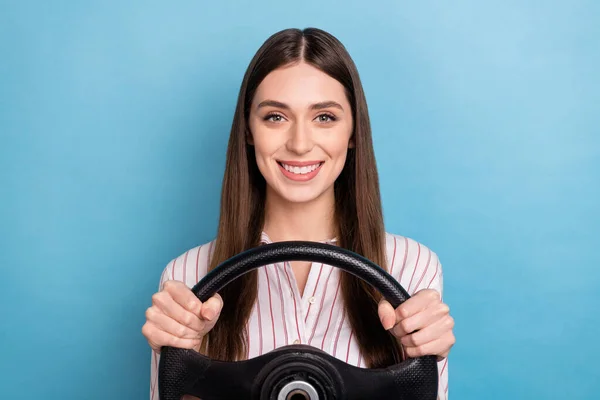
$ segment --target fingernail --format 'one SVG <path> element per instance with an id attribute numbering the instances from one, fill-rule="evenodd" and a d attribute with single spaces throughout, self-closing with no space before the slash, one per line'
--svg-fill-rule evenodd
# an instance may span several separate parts
<path id="1" fill-rule="evenodd" d="M 213 310 L 211 309 L 207 309 L 204 313 L 204 315 L 207 320 L 211 320 L 213 319 L 215 314 Z"/>
<path id="2" fill-rule="evenodd" d="M 388 330 L 392 328 L 393 327 L 393 323 L 389 317 L 388 318 L 384 318 L 384 324 L 383 324 L 385 329 Z"/>

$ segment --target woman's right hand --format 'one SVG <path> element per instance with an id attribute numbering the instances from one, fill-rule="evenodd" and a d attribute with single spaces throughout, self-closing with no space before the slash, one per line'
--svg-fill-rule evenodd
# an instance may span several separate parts
<path id="1" fill-rule="evenodd" d="M 203 304 L 183 282 L 169 280 L 164 283 L 163 289 L 152 296 L 152 306 L 146 310 L 146 321 L 142 329 L 142 333 L 146 338 L 151 348 L 158 353 L 162 346 L 199 350 L 204 336 L 213 328 L 219 317 L 223 304 L 222 298 L 217 293 Z"/>

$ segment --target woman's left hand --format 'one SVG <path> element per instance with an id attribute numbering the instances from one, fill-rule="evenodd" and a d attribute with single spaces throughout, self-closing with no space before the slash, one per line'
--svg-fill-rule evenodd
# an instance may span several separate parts
<path id="1" fill-rule="evenodd" d="M 409 299 L 394 310 L 390 303 L 385 300 L 381 301 L 378 308 L 379 317 L 384 328 L 392 333 L 399 341 L 403 347 L 406 355 L 410 358 L 414 358 L 426 355 L 438 355 L 438 361 L 447 357 L 456 340 L 453 333 L 454 320 L 449 314 L 449 307 L 441 301 L 439 292 L 431 289 L 425 289 L 416 293 Z"/>

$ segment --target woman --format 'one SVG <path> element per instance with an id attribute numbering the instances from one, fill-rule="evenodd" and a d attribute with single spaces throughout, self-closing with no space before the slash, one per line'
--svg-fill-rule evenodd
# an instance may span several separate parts
<path id="1" fill-rule="evenodd" d="M 447 356 L 454 343 L 453 323 L 448 306 L 441 301 L 442 270 L 436 254 L 417 242 L 385 231 L 367 106 L 357 69 L 342 44 L 330 34 L 317 29 L 290 29 L 276 33 L 265 42 L 251 62 L 242 83 L 229 140 L 222 192 L 220 218 L 216 240 L 190 250 L 168 264 L 162 275 L 159 292 L 155 294 L 142 331 L 153 350 L 151 373 L 151 400 L 157 399 L 157 366 L 161 346 L 192 348 L 217 359 L 236 360 L 255 357 L 283 345 L 302 343 L 316 346 L 346 362 L 361 367 L 381 367 L 392 364 L 395 356 L 416 357 L 429 354 L 438 356 L 440 377 L 439 398 L 447 398 Z M 284 240 L 305 240 L 331 243 L 361 254 L 386 269 L 413 297 L 395 310 L 370 287 L 351 275 L 331 266 L 299 262 L 270 265 L 248 273 L 202 304 L 189 289 L 218 264 L 234 255 L 257 245 Z"/>

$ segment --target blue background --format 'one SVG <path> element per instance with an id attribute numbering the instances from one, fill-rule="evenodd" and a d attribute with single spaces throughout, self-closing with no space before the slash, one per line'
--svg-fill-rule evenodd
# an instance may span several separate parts
<path id="1" fill-rule="evenodd" d="M 0 248 L 0 397 L 4 399 L 141 399 L 149 397 L 150 351 L 140 331 L 163 267 L 176 255 L 213 238 L 217 221 L 219 194 L 227 139 L 239 85 L 250 58 L 269 35 L 282 28 L 316 26 L 332 32 L 347 46 L 362 75 L 371 113 L 388 231 L 409 236 L 436 250 L 445 267 L 445 297 L 456 320 L 457 342 L 450 361 L 450 391 L 452 399 L 596 399 L 599 375 L 600 233 L 600 3 L 596 1 L 390 1 L 290 2 L 267 1 L 87 2 L 68 0 L 3 2 L 0 11 Z"/>

